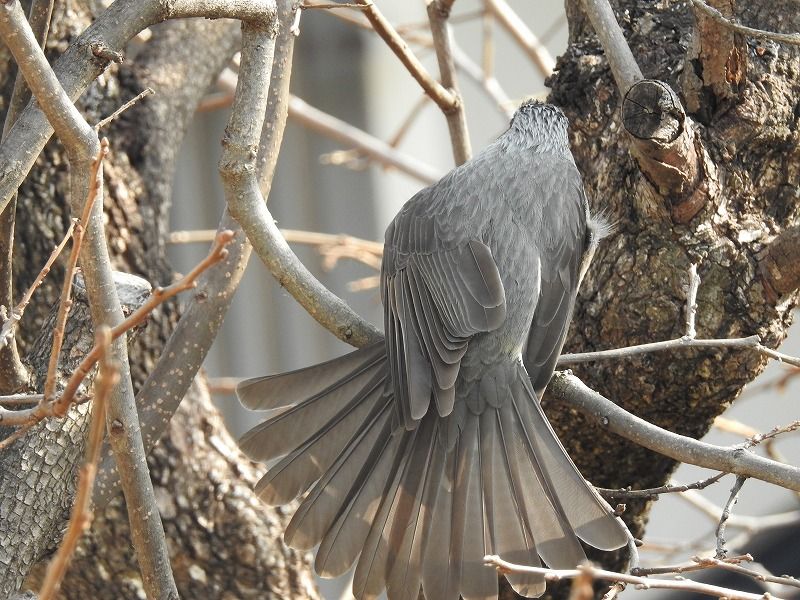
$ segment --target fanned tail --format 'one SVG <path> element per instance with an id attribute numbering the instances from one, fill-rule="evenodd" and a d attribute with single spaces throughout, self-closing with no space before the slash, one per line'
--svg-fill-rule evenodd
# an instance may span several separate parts
<path id="1" fill-rule="evenodd" d="M 476 382 L 470 392 L 475 398 L 456 397 L 455 411 L 445 419 L 430 409 L 414 430 L 407 430 L 394 402 L 388 361 L 382 343 L 302 371 L 244 382 L 239 391 L 248 406 L 277 409 L 277 413 L 242 438 L 242 449 L 258 461 L 280 458 L 257 485 L 258 495 L 271 504 L 283 504 L 307 492 L 284 535 L 288 544 L 301 550 L 319 546 L 314 568 L 324 577 L 340 576 L 357 562 L 352 592 L 359 600 L 377 598 L 385 589 L 390 600 L 415 600 L 421 587 L 429 598 L 440 600 L 488 600 L 498 598 L 497 574 L 482 563 L 485 554 L 497 554 L 511 562 L 559 569 L 572 568 L 586 558 L 578 538 L 600 549 L 615 549 L 627 543 L 627 535 L 607 505 L 582 478 L 547 422 L 524 368 L 518 362 L 494 367 L 489 383 Z M 509 574 L 509 583 L 521 596 L 536 597 L 543 593 L 546 581 L 539 575 Z"/>

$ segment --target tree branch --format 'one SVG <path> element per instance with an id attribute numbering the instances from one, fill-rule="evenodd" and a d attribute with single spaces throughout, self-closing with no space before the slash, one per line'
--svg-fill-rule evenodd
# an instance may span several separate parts
<path id="1" fill-rule="evenodd" d="M 455 98 L 455 102 L 450 110 L 443 110 L 448 125 L 455 163 L 459 166 L 470 159 L 472 153 L 467 126 L 463 100 L 458 89 L 455 73 L 456 70 L 451 45 L 451 34 L 447 21 L 453 0 L 429 0 L 427 4 L 427 10 L 433 42 L 439 66 L 441 82 L 444 87 L 448 89 Z"/>
<path id="2" fill-rule="evenodd" d="M 364 7 L 363 12 L 375 30 L 400 60 L 414 78 L 446 115 L 456 109 L 459 103 L 459 98 L 444 86 L 435 80 L 411 51 L 405 42 L 382 14 L 371 0 L 357 0 L 357 3 Z"/>
<path id="3" fill-rule="evenodd" d="M 594 579 L 634 584 L 639 589 L 669 589 L 679 591 L 692 592 L 730 600 L 765 600 L 766 595 L 749 593 L 689 580 L 663 580 L 636 576 L 599 569 L 591 565 L 583 565 L 573 570 L 559 570 L 518 565 L 503 560 L 498 556 L 489 555 L 484 557 L 485 565 L 494 566 L 500 573 L 529 573 L 542 574 L 547 581 L 560 581 L 564 579 L 574 579 L 587 574 Z"/>
<path id="4" fill-rule="evenodd" d="M 735 23 L 731 20 L 724 17 L 721 12 L 705 3 L 703 0 L 691 0 L 693 5 L 715 21 L 720 24 L 737 32 L 753 37 L 770 39 L 782 43 L 793 45 L 800 45 L 800 33 L 782 33 L 756 29 Z"/>
<path id="5" fill-rule="evenodd" d="M 585 385 L 575 376 L 568 372 L 555 373 L 548 387 L 548 393 L 557 400 L 578 410 L 597 422 L 602 427 L 639 445 L 681 462 L 762 480 L 791 490 L 800 491 L 800 468 L 779 463 L 754 454 L 741 447 L 721 447 L 669 432 L 631 414 Z"/>
<path id="6" fill-rule="evenodd" d="M 138 423 L 125 341 L 124 337 L 115 341 L 112 352 L 120 368 L 120 381 L 111 394 L 107 416 L 112 446 L 125 493 L 134 545 L 138 556 L 146 591 L 151 598 L 177 598 L 177 591 L 169 562 L 165 538 L 146 464 Z M 74 213 L 81 213 L 85 199 L 92 197 L 89 191 L 95 183 L 92 166 L 101 147 L 96 131 L 83 119 L 47 62 L 18 3 L 14 2 L 0 6 L 0 34 L 11 50 L 32 92 L 66 149 L 69 157 L 71 208 Z M 95 329 L 105 324 L 113 327 L 123 320 L 121 305 L 113 280 L 103 227 L 102 199 L 91 210 L 86 232 L 86 244 L 81 250 L 81 261 Z M 102 166 L 96 169 L 96 177 L 102 181 Z M 102 183 L 97 190 L 101 198 Z"/>
<path id="7" fill-rule="evenodd" d="M 519 46 L 526 52 L 531 60 L 536 65 L 544 79 L 552 74 L 555 67 L 555 61 L 547 49 L 513 10 L 504 0 L 484 0 L 484 4 L 487 10 L 497 19 L 516 41 Z"/>
<path id="8" fill-rule="evenodd" d="M 111 60 L 121 60 L 122 52 L 130 39 L 149 26 L 170 19 L 194 17 L 244 19 L 266 19 L 274 16 L 274 3 L 270 0 L 251 0 L 239 2 L 215 2 L 203 0 L 173 0 L 167 3 L 160 0 L 118 0 L 110 5 L 70 46 L 54 65 L 53 69 L 71 102 L 75 101 L 83 92 L 105 69 Z M 3 211 L 29 171 L 53 131 L 39 107 L 29 103 L 0 146 L 0 165 L 6 165 L 0 173 L 0 211 Z"/>
<path id="9" fill-rule="evenodd" d="M 266 102 L 264 79 L 268 76 L 274 45 L 274 38 L 268 38 L 268 31 L 244 28 L 240 74 L 231 115 L 223 144 L 224 149 L 220 164 L 220 172 L 224 184 L 226 200 L 231 214 L 241 225 L 256 252 L 282 286 L 286 288 L 317 321 L 342 340 L 357 346 L 363 346 L 381 339 L 382 335 L 375 327 L 365 321 L 340 299 L 324 287 L 303 265 L 280 234 L 259 190 L 254 167 L 256 156 L 253 150 L 258 144 L 260 119 L 254 119 L 252 114 L 263 115 Z"/>
<path id="10" fill-rule="evenodd" d="M 44 580 L 40 589 L 39 600 L 49 600 L 56 595 L 82 533 L 90 526 L 92 520 L 91 503 L 92 492 L 105 430 L 105 415 L 108 398 L 118 381 L 118 369 L 110 358 L 112 337 L 108 327 L 102 326 L 97 332 L 96 345 L 102 347 L 99 373 L 95 382 L 90 431 L 88 436 L 85 462 L 79 473 L 78 489 L 68 526 L 60 547 L 48 566 Z"/>

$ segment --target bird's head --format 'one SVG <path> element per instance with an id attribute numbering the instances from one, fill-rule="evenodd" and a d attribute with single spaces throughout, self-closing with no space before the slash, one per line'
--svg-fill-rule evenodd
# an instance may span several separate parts
<path id="1" fill-rule="evenodd" d="M 506 134 L 515 144 L 536 147 L 541 150 L 560 151 L 558 152 L 569 151 L 569 144 L 567 132 L 569 123 L 563 112 L 556 106 L 531 99 L 523 102 L 512 117 L 509 129 Z"/>

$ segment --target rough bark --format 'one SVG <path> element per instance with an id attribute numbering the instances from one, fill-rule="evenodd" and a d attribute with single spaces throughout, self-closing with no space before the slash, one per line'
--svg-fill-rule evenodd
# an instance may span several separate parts
<path id="1" fill-rule="evenodd" d="M 317 596 L 306 555 L 287 549 L 279 539 L 286 524 L 285 512 L 268 509 L 251 492 L 259 471 L 241 455 L 200 383 L 193 385 L 163 441 L 148 459 L 179 590 L 185 598 L 313 598 Z M 112 67 L 84 94 L 79 105 L 90 122 L 98 121 L 146 86 L 155 87 L 159 95 L 132 108 L 108 131 L 113 153 L 106 167 L 108 239 L 117 269 L 142 275 L 155 285 L 170 281 L 172 273 L 164 254 L 174 160 L 195 104 L 231 55 L 238 42 L 238 23 L 195 19 L 155 27 L 153 41 L 122 68 Z M 31 493 L 18 497 L 13 486 L 0 485 L 0 505 L 6 526 L 30 533 L 33 550 L 15 564 L 13 573 L 0 563 L 8 578 L 18 583 L 36 560 L 42 561 L 29 573 L 25 586 L 37 590 L 46 554 L 58 543 L 74 492 L 75 472 L 80 462 L 86 406 L 75 408 L 75 418 L 46 424 L 2 456 L 4 473 L 18 473 L 23 465 L 31 470 L 24 479 Z M 130 543 L 124 502 L 120 496 L 96 516 L 90 535 L 84 540 L 62 588 L 62 598 L 140 598 L 143 590 Z M 15 264 L 15 292 L 23 291 L 67 226 L 66 196 L 68 171 L 57 142 L 50 142 L 21 191 Z M 131 352 L 133 375 L 139 384 L 153 367 L 177 317 L 177 305 L 160 306 L 138 338 Z M 32 363 L 40 363 L 31 341 L 37 332 L 46 330 L 47 309 L 55 303 L 64 267 L 59 263 L 25 316 L 22 344 Z M 71 38 L 85 27 L 87 14 L 57 3 L 50 52 L 62 52 Z M 45 496 L 31 511 L 31 494 Z M 6 597 L 11 589 L 1 588 L 0 597 Z M 41 521 L 46 527 L 29 527 Z"/>
<path id="2" fill-rule="evenodd" d="M 684 308 L 689 265 L 697 262 L 702 281 L 698 297 L 698 335 L 702 337 L 734 337 L 757 334 L 771 347 L 779 346 L 786 334 L 797 295 L 793 292 L 778 300 L 765 289 L 759 253 L 772 239 L 798 222 L 797 184 L 799 147 L 797 134 L 800 50 L 754 39 L 747 42 L 746 80 L 741 81 L 740 101 L 708 105 L 693 125 L 704 153 L 702 182 L 709 200 L 686 224 L 670 212 L 671 198 L 663 197 L 644 177 L 632 159 L 621 122 L 620 97 L 599 44 L 575 2 L 568 2 L 571 44 L 551 80 L 551 101 L 563 107 L 571 121 L 573 151 L 595 209 L 607 214 L 616 224 L 616 233 L 602 243 L 582 288 L 567 347 L 569 351 L 604 349 L 678 337 L 684 333 Z M 672 431 L 695 437 L 704 435 L 714 419 L 766 365 L 764 359 L 748 351 L 688 350 L 587 365 L 574 370 L 587 384 L 639 416 Z M 676 463 L 601 432 L 601 426 L 559 406 L 546 406 L 570 452 L 586 476 L 597 486 L 646 488 L 665 484 Z M 615 2 L 618 19 L 646 78 L 660 79 L 680 91 L 681 72 L 689 67 L 687 52 L 694 25 L 693 15 L 684 2 L 657 3 L 636 0 Z M 793 31 L 800 27 L 800 18 L 791 1 L 738 3 L 738 19 L 755 27 Z M 625 517 L 635 536 L 643 536 L 649 507 L 645 502 L 630 502 Z M 620 568 L 621 557 L 607 565 Z"/>

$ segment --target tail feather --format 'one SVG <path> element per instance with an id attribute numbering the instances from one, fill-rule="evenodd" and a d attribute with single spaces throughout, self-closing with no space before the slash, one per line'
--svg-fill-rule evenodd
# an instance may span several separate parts
<path id="1" fill-rule="evenodd" d="M 425 419 L 420 426 L 420 430 L 416 437 L 409 465 L 401 485 L 403 492 L 390 532 L 389 545 L 393 550 L 389 555 L 388 579 L 386 583 L 387 595 L 394 600 L 416 600 L 419 594 L 421 579 L 421 545 L 428 507 L 424 505 L 425 500 L 430 502 L 431 477 L 435 471 L 434 464 L 441 452 L 436 440 L 436 428 L 433 419 Z M 438 490 L 439 482 L 437 481 L 434 488 Z"/>
<path id="2" fill-rule="evenodd" d="M 314 398 L 323 393 L 330 394 L 333 388 L 345 385 L 366 370 L 385 359 L 384 342 L 378 342 L 367 347 L 329 361 L 309 367 L 281 374 L 248 379 L 238 384 L 237 393 L 240 401 L 244 406 L 253 410 L 264 410 L 290 406 Z"/>
<path id="3" fill-rule="evenodd" d="M 615 549 L 627 543 L 627 534 L 610 513 L 610 508 L 582 478 L 547 422 L 524 368 L 517 363 L 492 368 L 490 383 L 474 382 L 472 391 L 462 390 L 449 417 L 442 417 L 432 407 L 412 430 L 398 410 L 389 379 L 405 365 L 388 363 L 385 352 L 371 348 L 301 372 L 242 385 L 250 406 L 289 406 L 244 436 L 242 446 L 251 456 L 262 459 L 284 456 L 257 485 L 257 493 L 269 503 L 284 503 L 311 488 L 286 529 L 286 542 L 297 549 L 310 549 L 319 544 L 315 567 L 323 577 L 339 576 L 356 563 L 352 592 L 358 600 L 374 600 L 385 589 L 390 600 L 415 600 L 421 585 L 427 597 L 439 600 L 497 600 L 498 582 L 496 573 L 483 565 L 484 554 L 497 554 L 510 561 L 530 565 L 546 564 L 557 569 L 574 567 L 586 557 L 577 538 L 601 549 Z M 540 596 L 546 588 L 543 577 L 530 574 L 511 574 L 507 578 L 516 592 L 527 597 Z M 261 402 L 254 394 L 270 381 L 285 389 Z M 293 380 L 304 392 L 290 389 Z"/>
<path id="4" fill-rule="evenodd" d="M 610 517 L 610 509 L 600 496 L 583 478 L 566 452 L 543 412 L 540 404 L 527 377 L 516 377 L 514 395 L 524 400 L 518 401 L 517 406 L 521 408 L 520 418 L 533 445 L 534 450 L 544 468 L 548 481 L 568 520 L 578 537 L 595 548 L 606 550 L 613 550 L 624 546 L 628 540 L 627 532 L 619 525 L 616 519 Z"/>
<path id="5" fill-rule="evenodd" d="M 343 378 L 326 387 L 312 396 L 300 401 L 260 424 L 245 434 L 239 442 L 241 448 L 252 460 L 267 461 L 286 454 L 294 450 L 311 436 L 322 429 L 362 392 L 366 384 L 384 372 L 385 356 L 376 359 L 369 354 L 361 355 L 362 362 L 357 364 L 357 368 L 342 375 L 342 369 L 334 363 L 326 363 L 320 367 L 323 374 L 318 379 L 323 379 L 333 372 L 337 373 Z M 258 385 L 248 386 L 246 380 L 239 388 L 245 387 L 249 395 Z M 341 358 L 345 364 L 352 364 L 352 357 L 356 352 Z M 318 380 L 314 373 L 309 372 L 308 380 Z M 251 397 L 253 404 L 258 403 Z"/>
<path id="6" fill-rule="evenodd" d="M 360 600 L 377 598 L 384 589 L 390 549 L 387 543 L 391 526 L 398 507 L 399 497 L 403 492 L 400 488 L 400 483 L 403 479 L 409 463 L 409 456 L 417 430 L 402 433 L 404 443 L 398 451 L 392 471 L 392 477 L 384 491 L 380 506 L 371 526 L 356 567 L 352 587 L 353 595 Z"/>
<path id="7" fill-rule="evenodd" d="M 493 553 L 491 534 L 488 524 L 486 507 L 487 497 L 483 466 L 483 457 L 480 446 L 482 432 L 480 426 L 480 417 L 470 414 L 467 418 L 470 437 L 467 441 L 471 447 L 471 460 L 465 461 L 465 470 L 458 475 L 464 475 L 466 480 L 463 485 L 463 507 L 464 515 L 459 519 L 459 523 L 463 523 L 462 548 L 460 554 L 460 592 L 465 600 L 484 600 L 496 598 L 498 593 L 498 575 L 491 569 L 484 568 L 483 556 Z M 456 486 L 461 487 L 460 479 Z M 466 468 L 470 469 L 467 476 Z"/>
<path id="8" fill-rule="evenodd" d="M 586 560 L 585 554 L 562 509 L 559 501 L 549 486 L 548 481 L 538 460 L 531 441 L 526 434 L 517 405 L 520 399 L 513 397 L 499 412 L 505 443 L 505 450 L 511 471 L 511 477 L 518 492 L 517 501 L 520 507 L 527 532 L 531 534 L 535 542 L 537 551 L 542 560 L 550 567 L 556 569 L 570 569 Z"/>
<path id="9" fill-rule="evenodd" d="M 273 506 L 285 504 L 292 501 L 304 492 L 328 470 L 339 455 L 350 443 L 358 431 L 370 425 L 380 414 L 375 410 L 382 395 L 386 376 L 378 372 L 362 391 L 324 425 L 297 448 L 275 464 L 257 484 L 255 490 L 258 496 L 266 503 Z M 296 423 L 295 426 L 305 427 L 305 423 Z M 268 429 L 264 435 L 275 435 Z"/>
<path id="10" fill-rule="evenodd" d="M 437 496 L 432 510 L 430 528 L 424 550 L 424 558 L 422 568 L 422 583 L 425 597 L 446 600 L 458 600 L 459 580 L 460 570 L 450 569 L 452 554 L 450 548 L 451 541 L 453 496 L 454 491 L 453 482 L 457 480 L 456 470 L 458 466 L 456 459 L 458 452 L 448 452 L 445 458 Z"/>
<path id="11" fill-rule="evenodd" d="M 316 557 L 315 568 L 322 577 L 331 577 L 343 574 L 354 564 L 365 543 L 372 523 L 379 507 L 381 495 L 392 475 L 391 470 L 395 462 L 395 458 L 403 436 L 392 434 L 391 415 L 379 433 L 373 451 L 367 453 L 367 460 L 363 462 L 363 468 L 340 510 L 340 498 L 337 489 L 346 489 L 347 485 L 346 481 L 339 487 L 334 480 L 331 484 L 333 491 L 325 494 L 326 507 L 318 510 L 320 514 L 333 514 L 335 521 L 328 527 L 321 524 L 319 529 L 325 531 Z M 352 462 L 360 463 L 360 456 L 353 456 Z M 364 442 L 364 449 L 370 449 L 369 442 Z"/>
<path id="12" fill-rule="evenodd" d="M 349 445 L 340 453 L 324 475 L 318 480 L 310 492 L 301 503 L 287 527 L 284 538 L 287 544 L 297 549 L 308 550 L 320 543 L 342 510 L 342 500 L 359 493 L 366 477 L 373 471 L 378 470 L 378 461 L 382 459 L 385 450 L 391 440 L 391 414 L 392 408 L 389 402 L 383 402 L 374 408 L 367 420 Z M 381 434 L 386 434 L 386 438 L 382 441 Z"/>
<path id="13" fill-rule="evenodd" d="M 485 507 L 492 546 L 492 554 L 496 554 L 513 563 L 534 566 L 542 566 L 530 531 L 525 522 L 519 502 L 518 483 L 512 477 L 504 436 L 500 424 L 499 413 L 501 409 L 495 410 L 488 408 L 480 417 L 481 458 L 484 482 Z M 514 590 L 521 595 L 528 597 L 540 596 L 544 591 L 545 583 L 543 575 L 519 573 L 507 574 L 508 580 Z"/>

